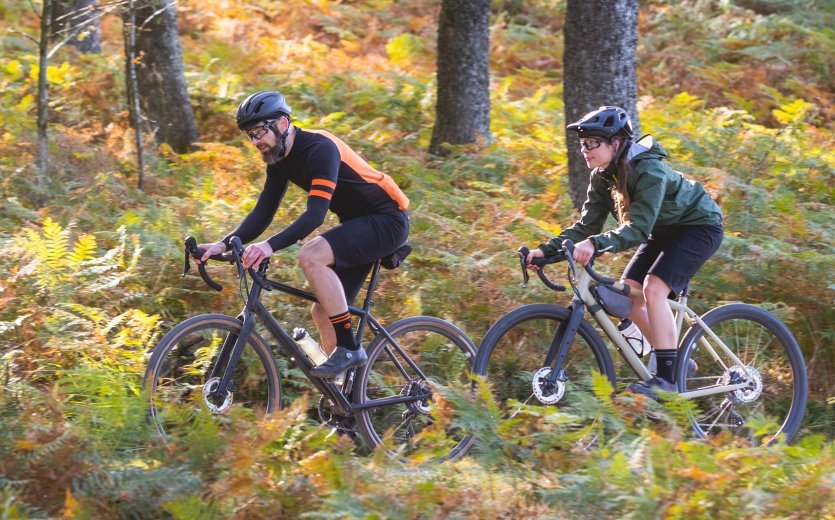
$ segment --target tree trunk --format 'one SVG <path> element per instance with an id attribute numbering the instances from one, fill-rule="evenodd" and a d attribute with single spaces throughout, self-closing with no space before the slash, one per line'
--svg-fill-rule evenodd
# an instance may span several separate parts
<path id="1" fill-rule="evenodd" d="M 638 0 L 613 0 L 605 3 L 605 8 L 601 8 L 600 3 L 581 0 L 568 0 L 564 33 L 564 99 L 566 123 L 575 122 L 587 113 L 603 105 L 620 106 L 630 114 L 634 131 L 638 134 L 638 116 L 636 108 L 637 84 L 635 65 L 637 34 Z M 566 138 L 569 172 L 569 190 L 574 206 L 579 208 L 585 200 L 589 177 L 589 172 L 581 153 L 576 132 L 566 130 Z"/>
<path id="2" fill-rule="evenodd" d="M 136 62 L 140 104 L 157 141 L 168 144 L 179 153 L 188 152 L 192 143 L 199 139 L 188 94 L 177 27 L 177 18 L 174 0 L 149 0 L 136 5 Z"/>
<path id="3" fill-rule="evenodd" d="M 444 155 L 447 151 L 442 144 L 490 143 L 489 32 L 490 0 L 443 0 L 439 20 L 437 62 L 437 90 L 436 119 L 429 149 L 430 153 Z"/>
<path id="4" fill-rule="evenodd" d="M 135 0 L 128 0 L 127 20 L 123 25 L 124 44 L 127 67 L 126 82 L 126 87 L 130 119 L 135 132 L 135 139 L 137 158 L 137 188 L 142 191 L 144 176 L 144 144 L 140 103 L 137 95 L 138 87 L 135 58 L 136 34 L 135 22 L 136 18 Z"/>
<path id="5" fill-rule="evenodd" d="M 80 52 L 86 54 L 101 54 L 101 46 L 100 14 L 96 10 L 96 0 L 57 0 L 53 8 L 53 39 L 59 41 L 66 40 Z"/>
<path id="6" fill-rule="evenodd" d="M 48 137 L 47 133 L 48 113 L 48 87 L 47 82 L 49 39 L 51 32 L 52 9 L 53 7 L 52 0 L 43 0 L 39 44 L 39 62 L 38 85 L 37 113 L 38 147 L 36 180 L 39 190 L 46 186 L 48 157 Z"/>

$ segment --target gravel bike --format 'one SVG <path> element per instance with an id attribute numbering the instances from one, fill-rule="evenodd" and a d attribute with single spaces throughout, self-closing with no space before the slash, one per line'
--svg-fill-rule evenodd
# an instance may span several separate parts
<path id="1" fill-rule="evenodd" d="M 317 301 L 314 294 L 267 278 L 268 258 L 257 268 L 244 269 L 241 259 L 243 244 L 234 236 L 229 253 L 212 256 L 211 260 L 234 264 L 237 270 L 244 307 L 239 315 L 206 314 L 190 318 L 172 328 L 153 350 L 143 379 L 150 398 L 149 419 L 163 435 L 175 428 L 187 426 L 205 414 L 221 419 L 237 410 L 253 417 L 262 417 L 279 410 L 282 405 L 281 372 L 276 356 L 286 356 L 322 395 L 318 405 L 318 415 L 322 423 L 357 440 L 359 435 L 371 450 L 380 446 L 391 455 L 405 461 L 421 461 L 455 459 L 465 455 L 474 442 L 458 421 L 441 414 L 455 414 L 450 406 L 438 406 L 437 386 L 452 383 L 467 385 L 476 348 L 466 334 L 450 323 L 434 317 L 420 316 L 404 318 L 384 328 L 372 315 L 373 296 L 383 260 L 378 260 L 372 268 L 362 308 L 350 306 L 349 311 L 359 319 L 355 337 L 360 345 L 366 327 L 374 335 L 367 347 L 368 361 L 364 366 L 348 371 L 342 381 L 317 377 L 310 374 L 313 363 L 261 301 L 262 291 L 276 290 L 310 301 Z M 201 257 L 193 237 L 186 240 L 184 276 L 190 269 L 189 256 Z M 217 291 L 223 288 L 207 275 L 204 263 L 197 267 L 204 282 Z"/>
<path id="2" fill-rule="evenodd" d="M 688 307 L 688 295 L 686 287 L 676 300 L 668 300 L 676 321 L 678 352 L 675 374 L 678 395 L 694 402 L 690 416 L 693 431 L 703 439 L 725 432 L 750 439 L 753 444 L 789 441 L 799 429 L 806 405 L 808 386 L 803 356 L 793 335 L 779 319 L 762 308 L 742 303 L 732 303 L 719 306 L 700 316 Z M 647 382 L 654 374 L 631 347 L 601 304 L 602 286 L 617 291 L 628 298 L 629 286 L 596 273 L 590 261 L 585 267 L 575 264 L 572 255 L 573 243 L 565 240 L 561 253 L 554 257 L 534 259 L 537 267 L 567 260 L 567 279 L 575 295 L 567 307 L 551 304 L 531 304 L 511 311 L 491 326 L 479 347 L 473 371 L 490 382 L 497 401 L 511 417 L 529 403 L 547 405 L 570 403 L 577 383 L 588 378 L 593 370 L 605 375 L 616 389 L 616 375 L 611 356 L 600 334 L 584 316 L 587 310 L 638 378 Z M 541 267 L 537 271 L 540 280 L 553 291 L 566 291 L 565 287 L 552 282 Z M 525 285 L 529 281 L 525 262 L 527 247 L 519 250 Z M 685 321 L 689 328 L 681 335 Z"/>

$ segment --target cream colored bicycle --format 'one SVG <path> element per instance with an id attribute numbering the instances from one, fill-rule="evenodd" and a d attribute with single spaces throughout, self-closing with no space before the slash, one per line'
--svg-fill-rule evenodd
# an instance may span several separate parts
<path id="1" fill-rule="evenodd" d="M 755 444 L 789 441 L 799 429 L 806 405 L 808 386 L 803 356 L 793 335 L 776 316 L 759 307 L 742 303 L 721 305 L 700 316 L 688 307 L 688 295 L 686 287 L 676 300 L 668 300 L 675 316 L 679 352 L 675 369 L 677 390 L 681 397 L 693 400 L 692 428 L 699 437 L 712 437 L 724 432 L 748 438 Z M 562 261 L 568 262 L 568 281 L 575 295 L 567 307 L 551 304 L 526 305 L 503 316 L 488 331 L 479 348 L 474 365 L 475 374 L 485 377 L 491 384 L 496 400 L 510 417 L 529 404 L 567 406 L 578 393 L 571 394 L 577 383 L 588 379 L 593 369 L 605 375 L 616 389 L 616 374 L 609 351 L 600 334 L 584 316 L 587 309 L 638 379 L 648 382 L 654 375 L 628 343 L 601 303 L 611 296 L 628 298 L 628 286 L 596 273 L 591 262 L 584 267 L 575 264 L 572 256 L 573 244 L 566 240 L 558 257 L 536 259 L 539 266 Z M 553 283 L 540 268 L 537 273 L 544 284 L 553 290 L 565 292 L 566 287 Z M 528 248 L 521 248 L 519 253 L 526 284 L 528 275 L 524 263 Z"/>

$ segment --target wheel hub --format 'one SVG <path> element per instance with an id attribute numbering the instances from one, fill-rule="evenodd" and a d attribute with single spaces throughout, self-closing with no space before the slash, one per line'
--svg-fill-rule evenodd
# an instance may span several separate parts
<path id="1" fill-rule="evenodd" d="M 563 396 L 565 391 L 565 383 L 559 380 L 552 382 L 549 378 L 551 371 L 551 367 L 543 367 L 534 374 L 532 381 L 532 387 L 534 395 L 541 403 L 550 405 L 559 402 Z"/>
<path id="2" fill-rule="evenodd" d="M 415 414 L 429 415 L 432 409 L 432 393 L 431 388 L 427 382 L 423 380 L 416 380 L 408 383 L 401 391 L 401 396 L 420 396 L 422 399 L 406 403 L 408 412 Z"/>
<path id="3" fill-rule="evenodd" d="M 719 383 L 723 385 L 733 384 L 746 383 L 744 387 L 728 393 L 728 398 L 733 404 L 750 403 L 755 401 L 762 395 L 763 387 L 762 378 L 759 372 L 754 368 L 750 366 L 745 366 L 745 369 L 736 365 L 729 368 L 721 377 Z M 746 370 L 752 376 L 746 380 Z"/>
<path id="4" fill-rule="evenodd" d="M 202 390 L 203 400 L 206 406 L 211 413 L 216 414 L 224 413 L 231 405 L 233 401 L 233 395 L 231 390 L 227 390 L 226 394 L 221 402 L 218 403 L 220 397 L 216 395 L 216 391 L 220 383 L 220 378 L 215 377 L 209 379 L 204 385 Z"/>

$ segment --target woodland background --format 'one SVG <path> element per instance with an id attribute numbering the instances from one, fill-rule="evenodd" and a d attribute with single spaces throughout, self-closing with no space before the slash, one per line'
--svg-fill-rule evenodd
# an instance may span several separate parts
<path id="1" fill-rule="evenodd" d="M 504 428 L 465 461 L 405 471 L 382 457 L 357 454 L 345 439 L 327 439 L 308 414 L 312 405 L 303 383 L 288 373 L 289 408 L 268 424 L 239 424 L 221 431 L 210 421 L 181 438 L 157 439 L 145 424 L 140 380 L 149 349 L 177 321 L 204 312 L 236 313 L 240 303 L 233 291 L 210 292 L 197 277 L 181 278 L 183 236 L 210 240 L 231 229 L 252 205 L 264 178 L 261 160 L 234 126 L 234 108 L 249 92 L 275 88 L 287 95 L 300 127 L 329 129 L 394 178 L 412 199 L 412 255 L 401 270 L 384 274 L 375 312 L 385 322 L 418 313 L 452 320 L 478 342 L 494 320 L 521 304 L 554 298 L 536 283 L 522 289 L 513 250 L 551 237 L 576 216 L 567 188 L 562 75 L 564 0 L 493 1 L 490 25 L 491 144 L 456 146 L 445 158 L 428 154 L 433 119 L 438 0 L 302 1 L 228 0 L 177 4 L 184 67 L 200 140 L 194 152 L 178 153 L 147 135 L 143 189 L 137 189 L 136 140 L 128 119 L 121 19 L 114 15 L 101 19 L 101 54 L 79 54 L 69 45 L 56 53 L 46 74 L 50 93 L 49 158 L 44 184 L 36 183 L 37 50 L 25 35 L 38 35 L 38 3 L 6 2 L 0 8 L 0 349 L 0 512 L 3 518 L 231 518 L 322 517 L 394 518 L 493 517 L 817 518 L 833 516 L 835 357 L 834 264 L 835 116 L 835 3 L 831 0 L 713 0 L 640 3 L 637 72 L 641 129 L 657 137 L 672 155 L 671 165 L 704 183 L 726 212 L 726 242 L 696 277 L 692 290 L 697 310 L 735 299 L 764 305 L 784 318 L 802 345 L 809 373 L 811 397 L 799 439 L 792 445 L 758 449 L 694 441 L 676 420 L 653 426 L 619 401 L 597 395 L 599 406 L 582 419 L 602 431 L 598 446 L 579 450 L 566 432 L 521 461 L 504 450 L 521 431 Z M 286 324 L 312 327 L 304 304 L 269 296 Z M 278 254 L 274 275 L 303 284 L 293 247 Z M 272 230 L 304 209 L 304 193 L 290 189 Z M 629 255 L 606 258 L 606 271 L 619 273 Z M 232 272 L 216 266 L 211 275 L 232 287 Z"/>

